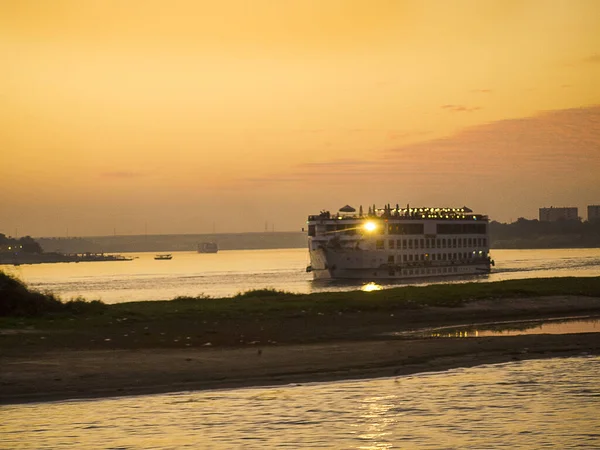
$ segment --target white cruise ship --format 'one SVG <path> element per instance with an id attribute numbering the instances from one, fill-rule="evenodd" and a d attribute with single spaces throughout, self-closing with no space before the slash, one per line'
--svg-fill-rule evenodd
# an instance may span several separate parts
<path id="1" fill-rule="evenodd" d="M 489 254 L 488 216 L 474 213 L 468 207 L 454 208 L 414 208 L 409 205 L 405 208 L 386 206 L 381 210 L 372 205 L 365 214 L 361 205 L 359 212 L 347 205 L 335 213 L 325 211 L 308 217 L 308 243 L 310 263 L 306 270 L 313 273 L 315 279 L 391 279 L 466 275 L 488 273 L 494 263 Z"/>

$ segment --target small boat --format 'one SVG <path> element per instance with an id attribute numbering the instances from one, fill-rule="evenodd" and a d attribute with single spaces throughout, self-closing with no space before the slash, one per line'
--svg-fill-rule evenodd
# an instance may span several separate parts
<path id="1" fill-rule="evenodd" d="M 154 257 L 155 260 L 170 260 L 172 259 L 172 255 L 170 254 L 159 254 Z"/>
<path id="2" fill-rule="evenodd" d="M 198 244 L 198 253 L 217 253 L 218 251 L 218 244 L 214 242 L 204 242 L 200 244 Z"/>

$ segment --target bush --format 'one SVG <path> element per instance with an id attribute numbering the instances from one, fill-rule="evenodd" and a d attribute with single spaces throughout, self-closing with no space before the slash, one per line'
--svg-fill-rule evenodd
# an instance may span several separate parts
<path id="1" fill-rule="evenodd" d="M 80 313 L 92 310 L 96 311 L 107 306 L 99 301 L 88 302 L 80 298 L 64 303 L 52 294 L 39 292 L 28 289 L 23 282 L 12 276 L 4 273 L 0 271 L 0 316 L 39 316 L 50 313 L 67 312 Z"/>

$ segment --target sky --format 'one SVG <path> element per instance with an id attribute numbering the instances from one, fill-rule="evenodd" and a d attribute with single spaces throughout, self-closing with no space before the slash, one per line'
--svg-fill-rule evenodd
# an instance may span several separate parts
<path id="1" fill-rule="evenodd" d="M 302 230 L 308 215 L 349 205 L 393 204 L 446 207 L 466 206 L 501 222 L 537 217 L 540 206 L 577 206 L 584 220 L 587 205 L 600 203 L 600 2 L 596 0 L 411 1 L 397 0 L 282 0 L 222 1 L 0 0 L 0 233 L 15 236 L 86 236 L 120 234 L 157 234 Z"/>

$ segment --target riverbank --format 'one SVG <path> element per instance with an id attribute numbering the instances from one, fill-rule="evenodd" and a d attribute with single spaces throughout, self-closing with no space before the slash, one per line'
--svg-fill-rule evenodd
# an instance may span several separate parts
<path id="1" fill-rule="evenodd" d="M 600 315 L 600 293 L 597 289 L 598 279 L 521 280 L 510 283 L 484 283 L 451 287 L 399 288 L 375 293 L 315 294 L 311 296 L 292 296 L 284 300 L 276 298 L 287 294 L 266 291 L 257 299 L 239 297 L 229 301 L 193 299 L 113 305 L 102 313 L 36 318 L 3 318 L 0 324 L 0 403 L 11 403 L 144 394 L 189 390 L 300 383 L 357 378 L 401 375 L 525 359 L 600 353 L 600 333 L 476 338 L 412 339 L 390 336 L 389 333 L 433 327 L 486 322 L 531 320 L 573 316 Z M 540 292 L 554 284 L 570 287 L 571 294 L 533 296 L 535 284 Z M 408 296 L 409 303 L 397 301 Z"/>

